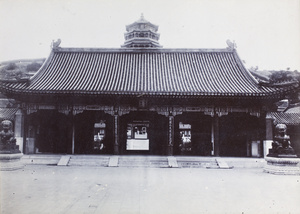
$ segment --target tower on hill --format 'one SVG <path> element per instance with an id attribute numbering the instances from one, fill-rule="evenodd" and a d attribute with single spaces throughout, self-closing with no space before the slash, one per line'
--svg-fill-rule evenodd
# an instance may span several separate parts
<path id="1" fill-rule="evenodd" d="M 131 24 L 126 26 L 126 31 L 128 31 L 124 34 L 125 40 L 124 44 L 120 47 L 125 48 L 162 48 L 158 41 L 160 36 L 160 34 L 156 32 L 158 31 L 158 26 L 151 23 L 145 19 L 144 18 L 143 14 L 142 13 L 140 19 L 135 22 Z"/>

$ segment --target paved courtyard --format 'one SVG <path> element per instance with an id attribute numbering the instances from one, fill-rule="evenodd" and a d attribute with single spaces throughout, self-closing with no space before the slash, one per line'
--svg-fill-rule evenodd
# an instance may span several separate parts
<path id="1" fill-rule="evenodd" d="M 24 169 L 16 171 L 1 171 L 1 213 L 6 214 L 10 213 L 17 214 L 28 213 L 32 214 L 55 213 L 102 213 L 106 214 L 113 213 L 171 213 L 265 213 L 300 213 L 300 176 L 285 176 L 263 173 L 261 168 L 235 169 L 176 168 L 158 168 L 118 167 L 80 167 L 33 165 L 27 165 Z"/>

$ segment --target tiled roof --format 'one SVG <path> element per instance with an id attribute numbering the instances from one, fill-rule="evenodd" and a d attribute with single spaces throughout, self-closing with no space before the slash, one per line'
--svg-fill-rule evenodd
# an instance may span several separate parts
<path id="1" fill-rule="evenodd" d="M 275 125 L 281 123 L 288 125 L 300 125 L 300 113 L 291 113 L 275 112 L 271 112 L 270 114 L 273 119 L 274 119 L 274 123 Z"/>
<path id="2" fill-rule="evenodd" d="M 298 106 L 288 108 L 285 112 L 286 113 L 299 113 L 300 115 L 300 107 L 298 103 Z"/>
<path id="3" fill-rule="evenodd" d="M 6 120 L 10 120 L 13 121 L 14 119 L 15 113 L 16 113 L 18 109 L 16 108 L 0 108 L 0 121 Z"/>
<path id="4" fill-rule="evenodd" d="M 261 86 L 245 68 L 242 63 L 235 50 L 221 49 L 150 49 L 146 50 L 124 49 L 91 49 L 60 48 L 54 49 L 40 70 L 28 82 L 10 83 L 2 84 L 2 90 L 12 93 L 31 94 L 49 94 L 96 95 L 110 95 L 114 94 L 123 95 L 168 96 L 234 97 L 265 97 L 276 96 L 286 89 L 284 88 L 274 88 L 266 86 Z"/>

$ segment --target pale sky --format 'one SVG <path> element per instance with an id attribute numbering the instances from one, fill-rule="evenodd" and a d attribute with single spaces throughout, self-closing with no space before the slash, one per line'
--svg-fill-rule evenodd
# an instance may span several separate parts
<path id="1" fill-rule="evenodd" d="M 20 59 L 45 58 L 49 55 L 52 40 L 61 39 L 61 47 L 85 47 L 108 48 L 120 48 L 124 41 L 125 26 L 139 19 L 142 12 L 145 19 L 159 26 L 160 44 L 165 48 L 227 48 L 226 39 L 234 40 L 237 45 L 237 51 L 241 59 L 245 61 L 245 67 L 258 66 L 260 70 L 279 70 L 288 68 L 300 71 L 300 0 L 0 0 L 0 61 Z"/>

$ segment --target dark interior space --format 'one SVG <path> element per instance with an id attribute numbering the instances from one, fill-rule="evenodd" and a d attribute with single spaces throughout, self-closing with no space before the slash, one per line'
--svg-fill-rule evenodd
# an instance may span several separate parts
<path id="1" fill-rule="evenodd" d="M 113 154 L 113 117 L 101 111 L 85 111 L 75 116 L 75 154 Z M 101 122 L 105 124 L 104 131 L 105 129 L 105 136 L 102 140 L 103 146 L 99 147 L 94 139 L 95 131 L 95 125 Z"/>
<path id="2" fill-rule="evenodd" d="M 164 116 L 160 115 L 155 112 L 143 111 L 136 112 L 132 112 L 126 115 L 123 115 L 120 119 L 120 154 L 142 154 L 161 155 L 165 155 L 167 143 L 168 143 L 168 118 Z M 141 123 L 148 124 L 147 130 L 147 134 L 149 141 L 149 150 L 130 150 L 126 149 L 127 137 L 127 130 L 128 124 Z"/>
<path id="3" fill-rule="evenodd" d="M 207 156 L 211 155 L 212 146 L 211 145 L 211 117 L 198 113 L 184 113 L 175 117 L 175 121 L 174 134 L 175 138 L 174 149 L 174 155 L 194 155 Z M 182 135 L 183 131 L 187 131 L 190 130 L 191 134 L 190 139 L 191 143 L 184 143 Z M 187 147 L 182 145 L 187 144 Z M 188 128 L 181 127 L 185 126 Z"/>
<path id="4" fill-rule="evenodd" d="M 68 116 L 53 110 L 39 110 L 38 112 L 34 113 L 29 116 L 27 121 L 28 127 L 27 137 L 35 137 L 36 141 L 35 142 L 35 153 L 48 153 L 61 154 L 70 153 L 71 143 L 71 122 Z"/>

